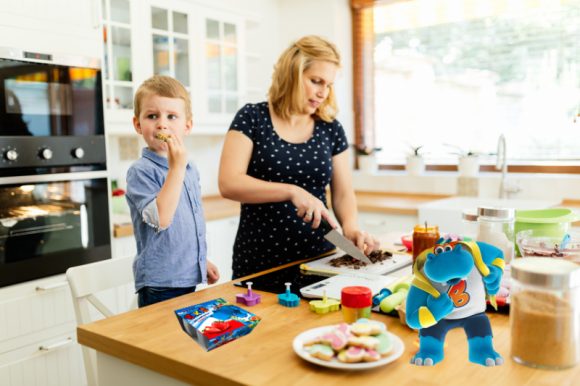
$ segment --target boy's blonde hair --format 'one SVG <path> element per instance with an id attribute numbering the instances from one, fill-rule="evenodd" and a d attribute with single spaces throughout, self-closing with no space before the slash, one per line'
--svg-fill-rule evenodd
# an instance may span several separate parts
<path id="1" fill-rule="evenodd" d="M 154 75 L 143 82 L 136 92 L 134 99 L 134 113 L 136 118 L 139 118 L 141 110 L 140 104 L 144 96 L 152 94 L 170 98 L 179 98 L 184 100 L 186 117 L 188 122 L 192 117 L 191 101 L 189 93 L 181 83 L 177 80 L 168 76 L 162 75 Z"/>
<path id="2" fill-rule="evenodd" d="M 300 39 L 283 52 L 278 62 L 274 67 L 274 72 L 272 76 L 272 84 L 269 90 L 268 97 L 273 109 L 281 118 L 285 119 L 294 114 L 301 112 L 306 100 L 302 77 L 304 71 L 310 68 L 317 59 L 330 62 L 340 66 L 340 55 L 336 46 L 331 42 L 318 36 L 310 35 Z M 331 87 L 328 96 L 315 112 L 312 117 L 328 122 L 332 122 L 338 113 L 336 98 L 333 88 Z"/>

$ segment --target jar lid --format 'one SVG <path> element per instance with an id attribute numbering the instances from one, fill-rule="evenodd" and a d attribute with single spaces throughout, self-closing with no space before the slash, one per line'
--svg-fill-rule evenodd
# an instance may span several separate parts
<path id="1" fill-rule="evenodd" d="M 478 216 L 490 217 L 510 219 L 515 218 L 516 210 L 512 208 L 508 208 L 486 207 L 478 207 L 477 212 Z"/>
<path id="2" fill-rule="evenodd" d="M 511 266 L 511 277 L 523 284 L 527 284 L 554 290 L 565 290 L 578 287 L 580 286 L 580 265 L 574 263 L 566 260 L 542 257 L 531 257 L 529 258 L 519 258 L 512 261 Z"/>
<path id="3" fill-rule="evenodd" d="M 477 213 L 477 209 L 467 209 L 469 210 L 464 210 L 462 213 L 462 217 L 464 220 L 476 222 L 479 216 Z"/>
<path id="4" fill-rule="evenodd" d="M 341 305 L 352 308 L 361 308 L 370 307 L 372 304 L 372 294 L 371 289 L 366 287 L 360 286 L 352 286 L 348 287 L 344 287 L 341 292 Z"/>

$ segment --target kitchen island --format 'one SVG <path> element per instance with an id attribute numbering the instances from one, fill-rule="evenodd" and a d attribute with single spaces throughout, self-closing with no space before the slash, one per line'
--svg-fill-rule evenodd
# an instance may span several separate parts
<path id="1" fill-rule="evenodd" d="M 416 350 L 413 345 L 418 333 L 401 324 L 398 318 L 373 313 L 372 318 L 386 323 L 388 330 L 402 339 L 406 349 L 400 359 L 381 367 L 363 371 L 338 371 L 318 366 L 303 360 L 292 351 L 292 340 L 302 332 L 312 328 L 342 323 L 342 311 L 319 315 L 311 312 L 307 301 L 301 299 L 299 307 L 289 308 L 279 305 L 275 294 L 257 291 L 262 295 L 262 303 L 247 309 L 263 319 L 251 334 L 214 350 L 207 352 L 182 330 L 174 313 L 178 309 L 220 297 L 235 304 L 235 295 L 246 291 L 229 282 L 198 292 L 78 327 L 78 342 L 97 351 L 99 384 L 108 386 L 137 384 L 141 386 L 154 385 L 334 385 L 343 384 L 370 385 L 387 384 L 400 386 L 439 385 L 580 385 L 580 367 L 559 371 L 538 370 L 518 364 L 510 358 L 510 339 L 509 318 L 507 314 L 492 312 L 488 314 L 493 328 L 495 349 L 507 360 L 504 365 L 492 369 L 469 363 L 467 339 L 462 328 L 448 332 L 444 361 L 432 367 L 416 367 L 409 363 Z M 380 238 L 382 245 L 387 245 L 392 236 L 386 235 Z"/>

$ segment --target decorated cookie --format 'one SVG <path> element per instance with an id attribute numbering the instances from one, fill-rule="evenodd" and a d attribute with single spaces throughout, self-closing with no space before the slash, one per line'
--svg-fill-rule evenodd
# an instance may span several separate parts
<path id="1" fill-rule="evenodd" d="M 393 347 L 391 339 L 389 335 L 385 330 L 381 334 L 374 336 L 379 342 L 378 347 L 377 345 L 376 350 L 382 357 L 390 355 L 393 350 Z"/>
<path id="2" fill-rule="evenodd" d="M 362 361 L 365 355 L 365 349 L 358 347 L 349 347 L 344 353 L 345 361 L 348 363 L 354 363 Z"/>
<path id="3" fill-rule="evenodd" d="M 368 362 L 375 362 L 381 359 L 381 355 L 375 350 L 371 349 L 364 350 L 365 352 L 363 357 L 363 361 Z"/>
<path id="4" fill-rule="evenodd" d="M 321 336 L 318 336 L 311 338 L 304 342 L 303 345 L 304 347 L 310 346 L 321 343 Z"/>
<path id="5" fill-rule="evenodd" d="M 348 340 L 342 332 L 338 331 L 334 331 L 329 333 L 325 334 L 320 337 L 320 342 L 329 346 L 335 351 L 339 351 L 346 347 Z"/>
<path id="6" fill-rule="evenodd" d="M 308 349 L 309 354 L 313 357 L 318 358 L 322 360 L 329 361 L 334 357 L 334 350 L 328 346 L 323 344 L 315 344 Z"/>
<path id="7" fill-rule="evenodd" d="M 359 336 L 370 336 L 372 331 L 373 331 L 373 327 L 371 324 L 367 323 L 354 323 L 351 327 L 351 331 L 354 335 Z"/>
<path id="8" fill-rule="evenodd" d="M 375 337 L 365 336 L 360 336 L 358 337 L 352 337 L 348 339 L 348 345 L 354 347 L 361 347 L 367 349 L 374 349 L 380 344 L 379 339 L 373 338 Z"/>
<path id="9" fill-rule="evenodd" d="M 339 324 L 335 330 L 342 332 L 347 338 L 353 337 L 354 336 L 350 331 L 350 326 L 346 323 L 341 323 L 340 326 Z"/>
<path id="10" fill-rule="evenodd" d="M 362 324 L 369 324 L 371 327 L 371 331 L 369 335 L 377 335 L 384 331 L 386 331 L 386 325 L 383 323 L 378 321 L 370 320 L 366 318 L 362 318 L 358 320 L 357 320 L 355 325 Z"/>

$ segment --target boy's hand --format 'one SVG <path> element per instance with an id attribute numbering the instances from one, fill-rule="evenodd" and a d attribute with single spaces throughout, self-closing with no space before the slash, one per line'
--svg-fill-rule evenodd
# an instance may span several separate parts
<path id="1" fill-rule="evenodd" d="M 188 162 L 188 158 L 187 151 L 181 139 L 174 135 L 175 134 L 170 134 L 167 140 L 168 148 L 168 161 L 170 169 L 181 169 L 185 170 Z"/>
<path id="2" fill-rule="evenodd" d="M 220 276 L 217 267 L 213 264 L 211 262 L 207 261 L 207 280 L 209 285 L 214 284 L 219 280 Z"/>

